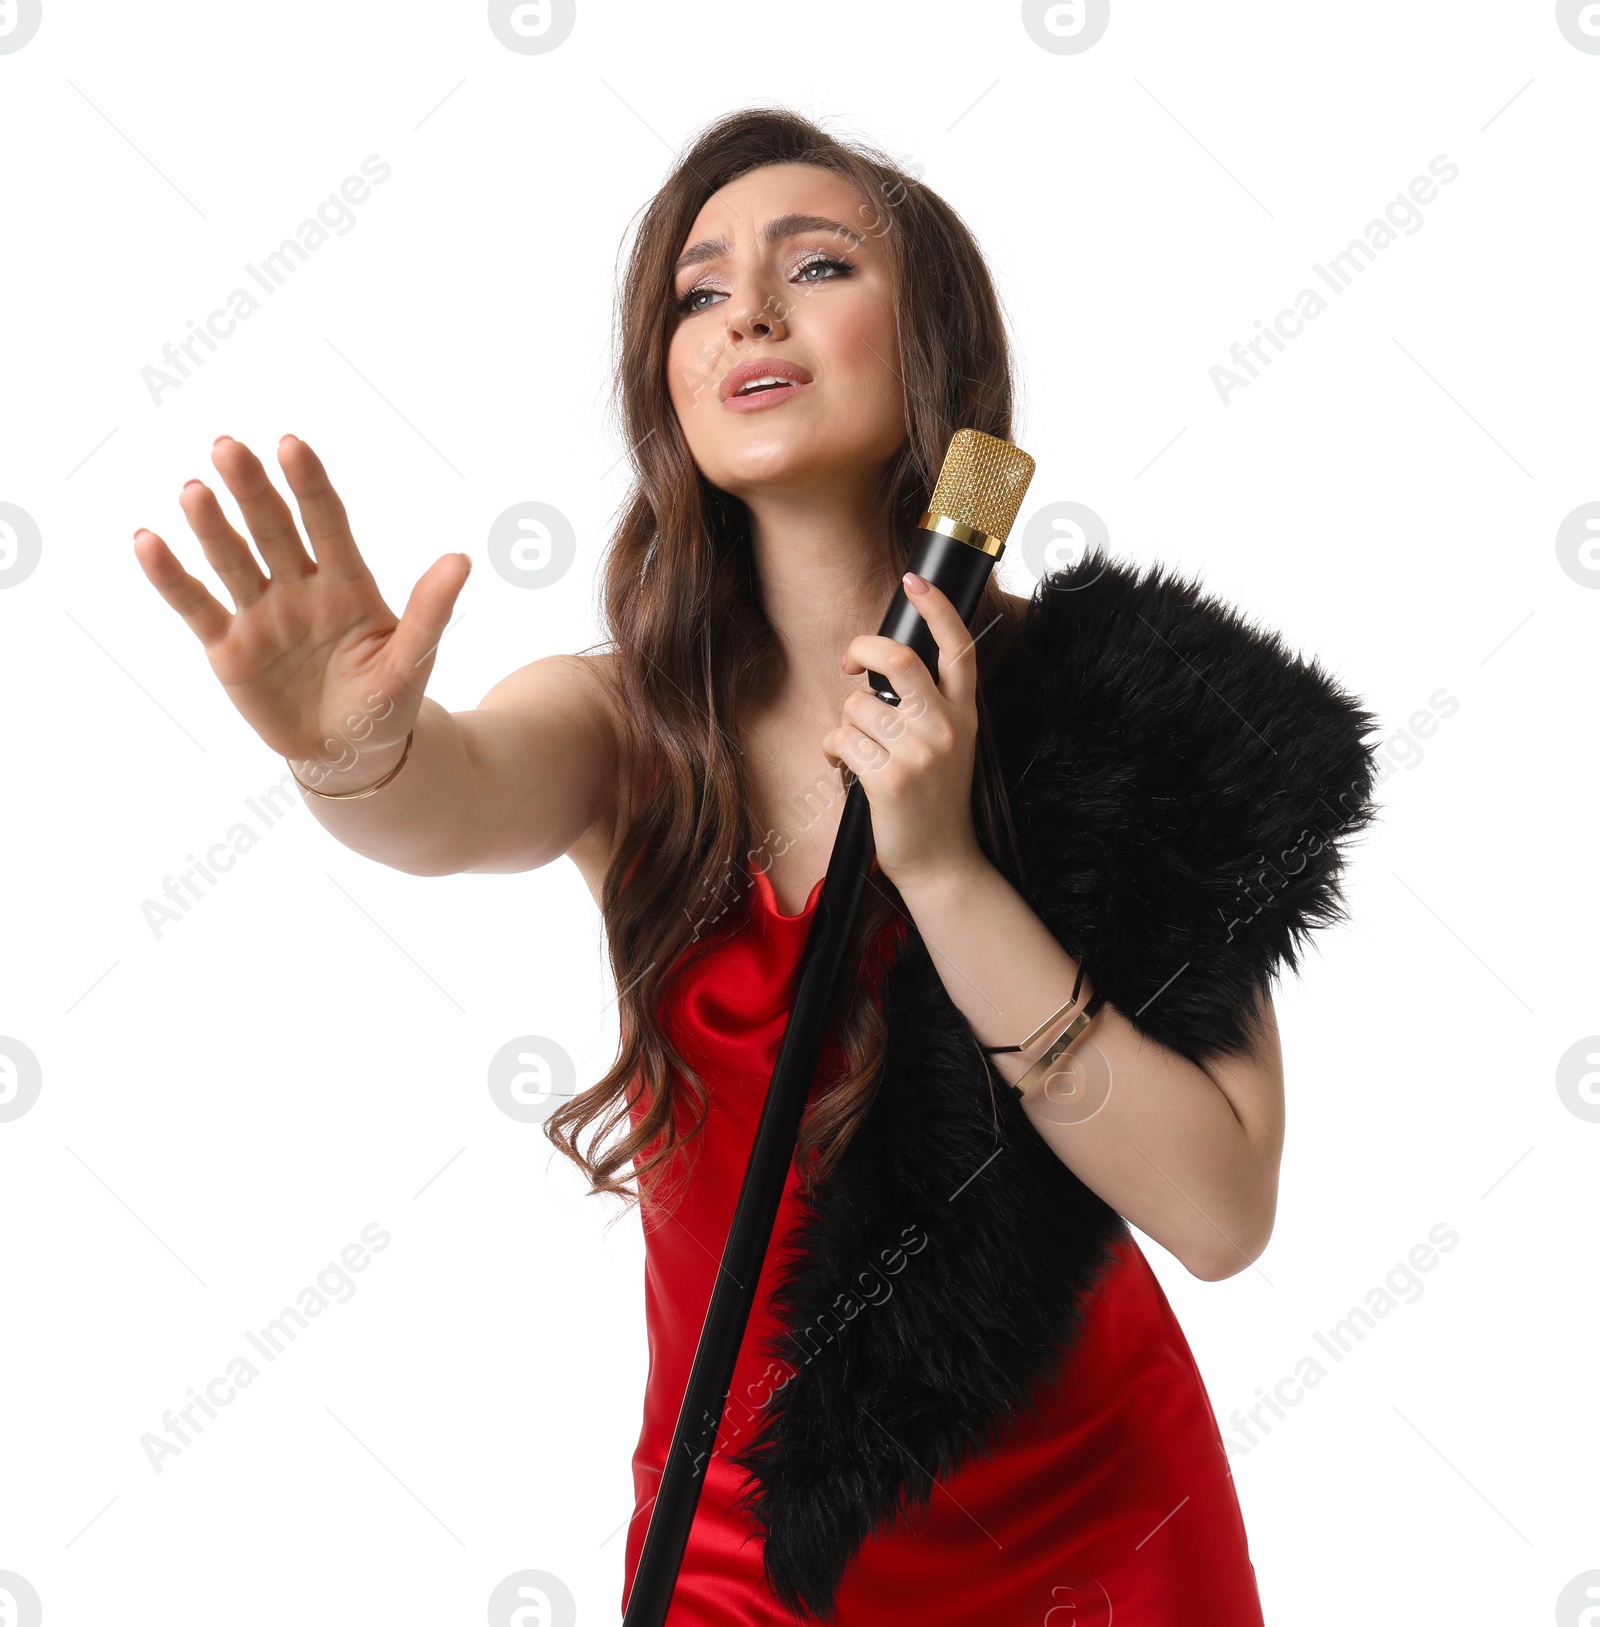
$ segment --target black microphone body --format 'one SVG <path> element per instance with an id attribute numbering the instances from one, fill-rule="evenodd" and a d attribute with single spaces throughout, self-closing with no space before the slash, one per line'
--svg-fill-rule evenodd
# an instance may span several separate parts
<path id="1" fill-rule="evenodd" d="M 969 629 L 975 610 L 998 556 L 942 531 L 923 528 L 916 531 L 906 567 L 939 588 L 951 601 Z M 938 679 L 937 644 L 932 631 L 902 587 L 898 588 L 878 632 L 915 650 L 923 659 L 934 679 Z M 886 677 L 868 669 L 868 684 L 884 699 L 894 703 L 897 697 Z"/>
<path id="2" fill-rule="evenodd" d="M 663 1627 L 727 1399 L 829 1023 L 846 972 L 849 943 L 875 854 L 869 802 L 861 781 L 845 769 L 846 799 L 814 916 L 797 968 L 797 989 L 761 1114 L 623 1617 L 623 1627 Z M 965 428 L 955 434 L 930 505 L 914 535 L 907 566 L 946 593 L 968 627 L 1034 470 L 1033 459 L 1011 444 Z M 937 641 L 901 585 L 879 631 L 916 651 L 937 680 Z M 874 691 L 893 705 L 900 699 L 882 673 L 866 674 Z"/>

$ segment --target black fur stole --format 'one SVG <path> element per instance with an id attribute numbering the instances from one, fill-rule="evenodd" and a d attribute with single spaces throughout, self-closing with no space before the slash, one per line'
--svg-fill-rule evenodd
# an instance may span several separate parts
<path id="1" fill-rule="evenodd" d="M 1160 564 L 1142 573 L 1094 552 L 1037 584 L 1022 629 L 983 680 L 991 733 L 1019 840 L 1024 873 L 1012 882 L 1105 998 L 1146 1035 L 1198 1063 L 1245 1044 L 1253 1001 L 1315 928 L 1346 919 L 1339 889 L 1344 841 L 1374 819 L 1371 717 L 1320 668 Z M 767 1353 L 795 1370 L 734 1462 L 749 1471 L 741 1505 L 764 1536 L 767 1585 L 795 1616 L 828 1618 L 845 1566 L 875 1528 L 926 1507 L 934 1486 L 975 1453 L 990 1451 L 1074 1343 L 1088 1290 L 1127 1224 L 1049 1149 L 1009 1088 L 993 1085 L 969 1026 L 950 999 L 914 923 L 881 988 L 889 1045 L 871 1109 L 784 1255 L 773 1305 L 785 1330 Z"/>

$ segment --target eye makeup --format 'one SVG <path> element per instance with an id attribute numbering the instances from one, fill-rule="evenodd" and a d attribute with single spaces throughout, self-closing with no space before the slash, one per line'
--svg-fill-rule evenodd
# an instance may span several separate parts
<path id="1" fill-rule="evenodd" d="M 849 261 L 819 250 L 806 254 L 796 266 L 791 276 L 791 281 L 800 281 L 802 285 L 839 279 L 853 274 L 854 265 Z M 672 300 L 672 309 L 680 316 L 691 315 L 710 308 L 710 304 L 700 305 L 692 303 L 704 294 L 717 294 L 724 291 L 702 281 L 696 283 L 683 293 Z M 805 274 L 818 266 L 828 274 L 811 278 Z"/>

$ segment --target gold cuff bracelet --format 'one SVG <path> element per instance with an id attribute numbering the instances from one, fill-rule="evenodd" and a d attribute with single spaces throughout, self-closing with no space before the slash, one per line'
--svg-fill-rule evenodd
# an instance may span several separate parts
<path id="1" fill-rule="evenodd" d="M 297 784 L 311 794 L 331 800 L 352 800 L 370 796 L 387 784 L 399 773 L 409 755 L 414 734 L 414 729 L 408 732 L 401 758 L 386 775 L 373 785 L 363 790 L 329 793 L 305 784 L 295 772 L 292 761 L 285 759 Z"/>

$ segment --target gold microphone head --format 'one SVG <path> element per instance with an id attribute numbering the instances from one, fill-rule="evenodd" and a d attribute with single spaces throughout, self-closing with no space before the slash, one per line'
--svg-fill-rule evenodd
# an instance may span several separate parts
<path id="1" fill-rule="evenodd" d="M 999 557 L 1034 473 L 1036 460 L 1013 444 L 966 427 L 953 435 L 930 504 L 919 522 L 919 529 L 943 532 Z"/>

